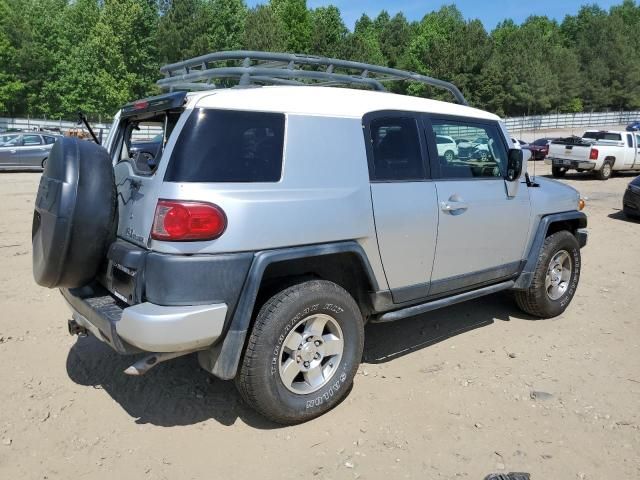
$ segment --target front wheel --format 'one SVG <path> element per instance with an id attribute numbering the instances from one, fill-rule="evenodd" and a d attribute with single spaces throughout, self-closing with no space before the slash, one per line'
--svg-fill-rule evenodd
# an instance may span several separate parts
<path id="1" fill-rule="evenodd" d="M 546 238 L 540 253 L 531 285 L 527 290 L 516 291 L 515 296 L 518 306 L 525 312 L 540 318 L 550 318 L 562 314 L 571 301 L 576 291 L 580 277 L 581 263 L 580 247 L 574 235 L 568 231 L 560 231 Z"/>
<path id="2" fill-rule="evenodd" d="M 314 280 L 298 284 L 281 291 L 269 299 L 258 313 L 236 382 L 237 387 L 246 402 L 265 417 L 282 424 L 293 424 L 306 421 L 325 413 L 339 403 L 347 393 L 355 375 L 362 356 L 364 340 L 363 319 L 356 302 L 344 289 L 332 282 L 321 280 Z"/>

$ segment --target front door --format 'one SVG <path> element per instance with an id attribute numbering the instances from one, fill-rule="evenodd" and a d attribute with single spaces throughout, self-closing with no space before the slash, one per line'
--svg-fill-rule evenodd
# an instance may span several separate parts
<path id="1" fill-rule="evenodd" d="M 47 150 L 40 135 L 36 134 L 25 134 L 23 137 L 22 145 L 19 149 L 19 161 L 21 166 L 28 167 L 41 167 L 43 161 L 47 156 Z"/>
<path id="2" fill-rule="evenodd" d="M 19 165 L 19 150 L 21 143 L 22 135 L 5 135 L 0 138 L 0 166 L 7 167 L 15 167 Z"/>
<path id="3" fill-rule="evenodd" d="M 521 184 L 514 197 L 508 196 L 504 175 L 506 168 L 509 145 L 498 123 L 493 121 L 480 122 L 459 117 L 431 117 L 431 126 L 427 128 L 430 150 L 436 152 L 436 135 L 445 135 L 455 139 L 473 140 L 470 153 L 463 158 L 456 156 L 452 159 L 439 155 L 432 163 L 432 170 L 437 190 L 438 214 L 438 237 L 429 295 L 436 295 L 475 288 L 514 276 L 520 269 L 529 232 L 530 210 L 528 189 Z"/>

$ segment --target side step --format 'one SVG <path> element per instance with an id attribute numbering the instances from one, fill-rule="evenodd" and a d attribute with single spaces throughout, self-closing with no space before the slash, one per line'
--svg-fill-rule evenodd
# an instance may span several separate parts
<path id="1" fill-rule="evenodd" d="M 377 318 L 371 320 L 371 323 L 384 323 L 398 320 L 428 312 L 434 310 L 452 305 L 500 291 L 512 288 L 515 283 L 513 280 L 508 281 L 452 296 L 417 305 L 412 306 L 382 314 Z"/>

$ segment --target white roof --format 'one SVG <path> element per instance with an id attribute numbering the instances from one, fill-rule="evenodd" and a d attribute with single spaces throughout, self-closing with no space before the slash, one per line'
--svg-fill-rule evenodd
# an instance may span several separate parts
<path id="1" fill-rule="evenodd" d="M 385 92 L 332 87 L 306 86 L 266 86 L 253 88 L 232 88 L 193 93 L 189 94 L 190 105 L 197 108 L 213 108 L 276 112 L 295 114 L 360 118 L 368 112 L 383 110 L 394 110 L 446 114 L 492 120 L 499 120 L 498 116 L 481 110 L 457 104 Z"/>

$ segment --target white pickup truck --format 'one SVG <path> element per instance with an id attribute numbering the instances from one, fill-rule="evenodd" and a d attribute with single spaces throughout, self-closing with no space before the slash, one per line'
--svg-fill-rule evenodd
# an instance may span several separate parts
<path id="1" fill-rule="evenodd" d="M 563 177 L 568 170 L 585 171 L 592 171 L 599 180 L 606 180 L 612 175 L 613 171 L 628 170 L 640 170 L 640 132 L 614 131 L 587 131 L 580 137 L 573 137 L 557 139 L 551 142 L 545 163 L 552 165 L 552 173 L 555 178 Z"/>

